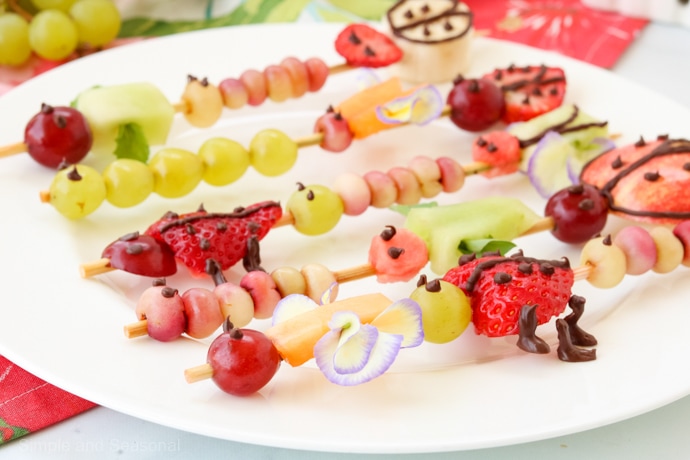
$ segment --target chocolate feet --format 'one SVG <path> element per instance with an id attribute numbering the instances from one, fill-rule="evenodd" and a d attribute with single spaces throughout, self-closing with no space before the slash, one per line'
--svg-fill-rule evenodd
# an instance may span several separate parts
<path id="1" fill-rule="evenodd" d="M 525 305 L 521 308 L 519 322 L 519 336 L 517 346 L 521 349 L 528 352 L 533 353 L 545 354 L 550 352 L 550 346 L 542 339 L 535 334 L 538 323 L 536 312 L 537 305 Z"/>
<path id="2" fill-rule="evenodd" d="M 570 338 L 573 345 L 589 347 L 597 344 L 597 338 L 581 329 L 577 323 L 583 313 L 584 309 L 585 300 L 582 296 L 572 295 L 569 300 L 569 305 L 573 312 L 564 318 L 569 327 Z"/>
<path id="3" fill-rule="evenodd" d="M 563 361 L 570 362 L 578 362 L 591 361 L 596 359 L 596 349 L 589 349 L 579 348 L 573 344 L 571 339 L 570 326 L 564 319 L 558 319 L 556 322 L 557 331 L 558 333 L 559 345 L 557 350 L 558 358 Z"/>

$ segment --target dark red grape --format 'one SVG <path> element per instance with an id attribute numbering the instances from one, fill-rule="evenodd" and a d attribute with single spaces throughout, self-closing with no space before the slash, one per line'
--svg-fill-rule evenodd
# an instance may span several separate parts
<path id="1" fill-rule="evenodd" d="M 554 227 L 550 232 L 559 240 L 568 243 L 582 243 L 599 234 L 606 224 L 609 209 L 607 200 L 596 187 L 586 184 L 577 184 L 561 190 L 549 198 L 545 207 L 545 215 L 554 219 Z"/>
<path id="2" fill-rule="evenodd" d="M 65 164 L 75 164 L 82 160 L 90 150 L 92 145 L 92 132 L 86 120 L 80 112 L 70 107 L 60 106 L 54 107 L 43 103 L 41 110 L 27 124 L 25 129 L 24 138 L 28 153 L 39 163 L 48 167 L 55 168 Z"/>
<path id="3" fill-rule="evenodd" d="M 447 104 L 451 107 L 450 119 L 457 126 L 462 129 L 473 132 L 485 130 L 498 122 L 505 110 L 505 101 L 502 90 L 494 83 L 487 79 L 466 79 L 459 77 L 454 81 L 454 85 L 447 98 Z"/>

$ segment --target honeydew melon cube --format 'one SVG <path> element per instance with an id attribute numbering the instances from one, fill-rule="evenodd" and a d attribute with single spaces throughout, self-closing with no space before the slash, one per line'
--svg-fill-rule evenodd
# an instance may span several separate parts
<path id="1" fill-rule="evenodd" d="M 90 88 L 79 94 L 75 102 L 75 108 L 81 112 L 87 120 L 91 128 L 93 136 L 93 143 L 92 152 L 98 154 L 113 154 L 116 147 L 116 139 L 121 125 L 135 123 L 140 126 L 149 145 L 158 145 L 166 143 L 172 124 L 175 112 L 173 107 L 163 93 L 153 84 L 144 82 Z"/>
<path id="2" fill-rule="evenodd" d="M 459 248 L 462 240 L 489 239 L 511 241 L 521 235 L 540 220 L 540 216 L 518 199 L 503 197 L 488 197 L 482 199 L 450 205 L 414 208 L 407 215 L 405 227 L 414 232 L 427 243 L 431 270 L 437 274 L 442 275 L 457 265 L 458 259 L 462 254 Z"/>

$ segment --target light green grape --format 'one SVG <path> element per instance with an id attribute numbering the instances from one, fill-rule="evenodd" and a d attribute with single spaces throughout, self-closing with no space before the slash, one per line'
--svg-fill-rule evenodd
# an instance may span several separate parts
<path id="1" fill-rule="evenodd" d="M 102 173 L 106 188 L 106 199 L 115 206 L 123 208 L 134 206 L 144 201 L 154 190 L 154 175 L 151 169 L 144 163 L 140 161 L 129 159 L 118 159 L 109 164 Z"/>
<path id="2" fill-rule="evenodd" d="M 306 235 L 318 235 L 326 233 L 336 226 L 344 211 L 344 206 L 341 197 L 327 187 L 320 185 L 312 185 L 305 187 L 300 184 L 299 190 L 293 193 L 288 200 L 286 204 L 286 209 L 293 217 L 294 221 L 293 226 L 299 232 Z"/>
<path id="3" fill-rule="evenodd" d="M 77 0 L 31 0 L 31 2 L 38 10 L 55 9 L 60 10 L 64 12 L 68 12 L 70 8 Z"/>
<path id="4" fill-rule="evenodd" d="M 410 298 L 418 303 L 422 312 L 422 321 L 425 341 L 432 343 L 447 343 L 457 338 L 463 333 L 470 323 L 472 315 L 472 310 L 468 298 L 460 288 L 446 281 L 440 280 L 436 288 L 429 289 L 428 286 L 434 286 L 434 284 L 421 285 L 411 293 Z"/>
<path id="5" fill-rule="evenodd" d="M 29 25 L 29 41 L 32 49 L 40 56 L 46 59 L 53 60 L 59 60 L 68 57 L 76 48 L 78 41 L 77 29 L 71 18 L 65 13 L 59 10 L 53 9 L 41 10 L 33 19 Z"/>
<path id="6" fill-rule="evenodd" d="M 282 132 L 275 129 L 265 129 L 256 134 L 250 143 L 249 149 L 251 164 L 258 172 L 266 176 L 278 176 L 288 171 L 296 163 L 298 148 L 295 142 Z"/>
<path id="7" fill-rule="evenodd" d="M 220 186 L 229 184 L 240 178 L 246 171 L 250 165 L 249 153 L 242 145 L 229 139 L 217 137 L 209 139 L 202 144 L 198 152 L 199 157 L 201 158 L 205 166 L 203 180 L 211 185 Z"/>
<path id="8" fill-rule="evenodd" d="M 94 47 L 99 47 L 109 43 L 116 38 L 119 32 L 121 24 L 121 18 L 118 10 L 112 0 L 79 0 L 69 9 L 69 13 L 75 24 L 78 32 L 79 42 L 87 44 Z"/>
<path id="9" fill-rule="evenodd" d="M 154 191 L 161 196 L 168 198 L 172 198 L 181 197 L 189 193 L 201 182 L 204 172 L 204 166 L 202 160 L 195 154 L 186 150 L 177 148 L 165 148 L 158 151 L 151 159 L 148 165 L 154 176 Z"/>
<path id="10" fill-rule="evenodd" d="M 0 65 L 16 66 L 25 63 L 29 58 L 31 54 L 31 48 L 29 42 L 29 23 L 19 15 L 14 13 L 7 13 L 0 15 Z"/>
<path id="11" fill-rule="evenodd" d="M 106 187 L 102 177 L 95 169 L 84 165 L 72 165 L 58 172 L 54 178 L 49 190 L 50 203 L 58 212 L 71 219 L 77 219 L 85 217 L 97 209 L 106 198 Z"/>

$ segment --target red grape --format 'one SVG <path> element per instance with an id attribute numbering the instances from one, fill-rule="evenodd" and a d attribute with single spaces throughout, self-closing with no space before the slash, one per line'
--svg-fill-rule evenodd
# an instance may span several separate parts
<path id="1" fill-rule="evenodd" d="M 56 168 L 65 164 L 75 164 L 85 157 L 92 147 L 92 134 L 88 123 L 80 112 L 70 107 L 62 106 L 51 106 L 43 103 L 40 113 L 35 114 L 25 127 L 24 140 L 29 154 L 39 163 L 47 167 Z"/>
<path id="2" fill-rule="evenodd" d="M 597 235 L 605 225 L 609 209 L 607 200 L 596 187 L 586 184 L 578 184 L 559 191 L 550 197 L 545 208 L 545 215 L 554 219 L 554 227 L 550 232 L 559 240 L 568 243 L 582 243 Z"/>
<path id="3" fill-rule="evenodd" d="M 454 80 L 454 86 L 448 95 L 447 102 L 451 109 L 450 118 L 453 123 L 460 128 L 472 132 L 481 131 L 490 127 L 500 119 L 505 110 L 505 100 L 502 90 L 494 83 L 487 79 L 466 79 L 459 77 Z"/>
<path id="4" fill-rule="evenodd" d="M 222 390 L 227 393 L 238 396 L 245 396 L 256 392 L 268 383 L 276 373 L 281 363 L 281 356 L 269 338 L 261 332 L 250 329 L 235 329 L 230 322 L 226 321 L 224 325 L 224 332 L 212 342 L 207 355 L 207 361 L 213 369 L 213 381 Z"/>

